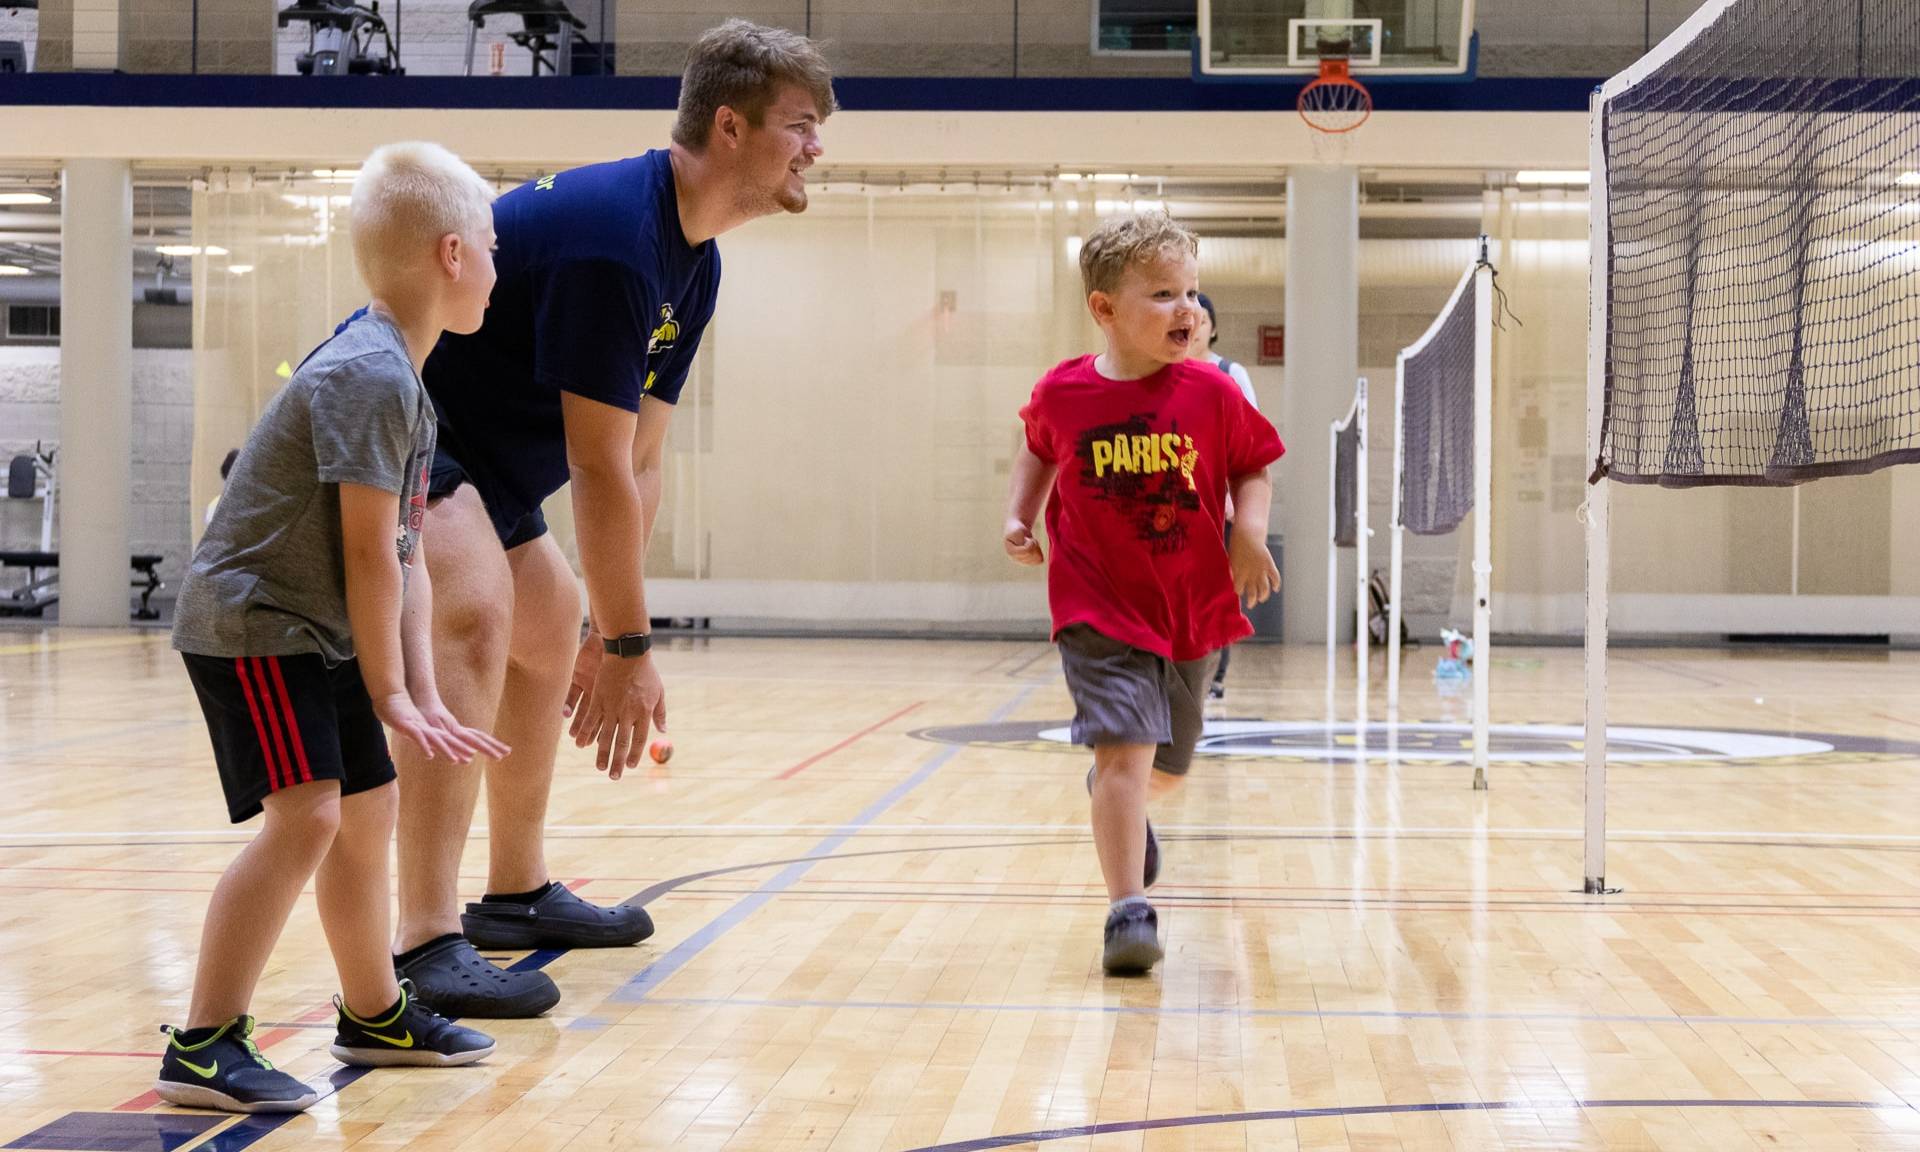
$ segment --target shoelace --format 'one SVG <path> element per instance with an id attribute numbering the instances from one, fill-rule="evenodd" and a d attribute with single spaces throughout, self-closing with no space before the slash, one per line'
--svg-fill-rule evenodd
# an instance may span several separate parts
<path id="1" fill-rule="evenodd" d="M 255 1022 L 251 1016 L 242 1016 L 226 1025 L 209 1040 L 209 1044 L 238 1023 L 239 1028 L 236 1039 L 245 1049 L 253 1061 L 266 1070 L 273 1071 L 275 1067 L 258 1049 L 251 1038 Z M 160 1032 L 170 1037 L 171 1046 L 177 1044 L 177 1036 L 183 1030 L 169 1024 L 160 1025 Z"/>
<path id="2" fill-rule="evenodd" d="M 254 1027 L 253 1017 L 241 1017 L 239 1032 L 237 1039 L 256 1063 L 267 1071 L 275 1070 L 274 1065 L 259 1051 L 251 1038 Z"/>

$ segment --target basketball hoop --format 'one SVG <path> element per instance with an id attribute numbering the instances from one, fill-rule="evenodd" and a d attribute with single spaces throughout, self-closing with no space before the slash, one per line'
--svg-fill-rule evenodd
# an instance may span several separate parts
<path id="1" fill-rule="evenodd" d="M 1302 89 L 1297 102 L 1298 111 L 1307 124 L 1318 132 L 1335 135 L 1352 132 L 1366 122 L 1372 111 L 1371 97 L 1366 87 L 1352 77 L 1347 53 L 1330 54 L 1323 45 L 1319 77 Z"/>

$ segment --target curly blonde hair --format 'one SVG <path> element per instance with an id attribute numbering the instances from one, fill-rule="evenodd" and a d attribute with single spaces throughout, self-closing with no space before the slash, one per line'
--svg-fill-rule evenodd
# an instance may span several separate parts
<path id="1" fill-rule="evenodd" d="M 1177 223 L 1164 211 L 1139 213 L 1113 217 L 1100 224 L 1084 242 L 1078 255 L 1085 293 L 1114 292 L 1127 268 L 1168 259 L 1187 257 L 1198 258 L 1198 239 Z"/>

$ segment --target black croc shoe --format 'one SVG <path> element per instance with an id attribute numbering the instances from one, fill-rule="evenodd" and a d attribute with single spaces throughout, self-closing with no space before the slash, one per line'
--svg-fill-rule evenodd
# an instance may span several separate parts
<path id="1" fill-rule="evenodd" d="M 508 1018 L 536 1018 L 556 1005 L 561 998 L 558 988 L 547 974 L 537 971 L 509 972 L 490 963 L 464 938 L 452 937 L 403 965 L 396 963 L 396 975 L 412 982 L 420 1001 L 445 1017 Z"/>
<path id="2" fill-rule="evenodd" d="M 645 909 L 635 906 L 602 907 L 583 900 L 564 885 L 555 883 L 538 899 L 529 904 L 495 899 L 469 903 L 460 921 L 466 938 L 479 948 L 507 950 L 619 947 L 638 943 L 652 935 L 655 927 Z"/>

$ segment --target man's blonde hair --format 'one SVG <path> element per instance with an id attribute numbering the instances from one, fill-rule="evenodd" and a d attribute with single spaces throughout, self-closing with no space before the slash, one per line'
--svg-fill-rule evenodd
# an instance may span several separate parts
<path id="1" fill-rule="evenodd" d="M 377 295 L 401 285 L 404 278 L 420 270 L 441 238 L 449 233 L 484 239 L 491 223 L 492 187 L 459 157 L 438 144 L 406 141 L 377 148 L 365 161 L 352 188 L 350 233 L 356 266 L 370 290 Z"/>
<path id="2" fill-rule="evenodd" d="M 831 69 L 815 42 L 798 33 L 732 18 L 705 33 L 691 46 L 681 83 L 676 121 L 671 134 L 674 143 L 697 152 L 705 149 L 717 109 L 730 106 L 756 128 L 783 85 L 797 85 L 808 92 L 822 121 L 836 110 Z"/>
<path id="3" fill-rule="evenodd" d="M 1102 222 L 1083 243 L 1078 255 L 1085 293 L 1114 292 L 1128 268 L 1147 265 L 1165 260 L 1198 257 L 1197 236 L 1178 225 L 1166 212 L 1142 212 L 1114 217 Z"/>

